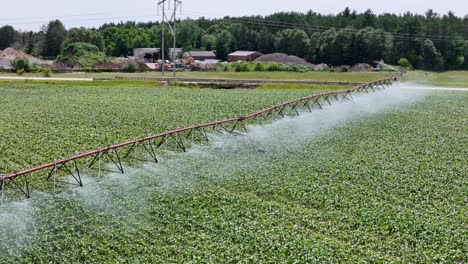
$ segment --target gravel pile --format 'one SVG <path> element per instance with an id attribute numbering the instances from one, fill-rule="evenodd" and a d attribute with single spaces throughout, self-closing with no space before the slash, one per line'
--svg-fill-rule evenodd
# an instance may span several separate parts
<path id="1" fill-rule="evenodd" d="M 42 65 L 46 64 L 50 64 L 50 62 L 46 61 L 31 55 L 15 49 L 10 47 L 0 52 L 0 61 L 2 61 L 5 63 L 13 60 L 17 58 L 24 58 L 28 59 L 30 63 L 40 64 Z"/>
<path id="2" fill-rule="evenodd" d="M 313 67 L 314 65 L 296 56 L 290 56 L 286 54 L 282 53 L 272 53 L 274 54 L 270 54 L 264 55 L 256 59 L 255 62 L 274 62 L 289 65 L 297 65 L 308 66 Z"/>

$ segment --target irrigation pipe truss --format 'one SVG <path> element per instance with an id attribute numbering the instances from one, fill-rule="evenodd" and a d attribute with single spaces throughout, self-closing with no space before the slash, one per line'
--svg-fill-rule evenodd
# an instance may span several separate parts
<path id="1" fill-rule="evenodd" d="M 191 137 L 197 136 L 199 139 L 208 141 L 208 137 L 207 130 L 211 129 L 222 133 L 235 134 L 240 135 L 242 130 L 246 132 L 245 122 L 250 121 L 266 120 L 291 113 L 299 115 L 299 111 L 303 110 L 312 112 L 313 109 L 322 109 L 323 104 L 331 104 L 332 100 L 340 101 L 341 100 L 351 99 L 351 94 L 356 93 L 374 91 L 384 89 L 395 82 L 399 81 L 402 76 L 395 76 L 370 82 L 360 85 L 351 89 L 320 93 L 282 103 L 244 116 L 217 121 L 174 130 L 134 140 L 99 149 L 80 154 L 61 160 L 49 163 L 33 168 L 7 175 L 0 178 L 0 189 L 3 195 L 4 190 L 11 186 L 15 192 L 20 193 L 29 198 L 31 194 L 31 187 L 28 178 L 34 173 L 46 171 L 45 181 L 50 182 L 54 177 L 54 186 L 56 181 L 55 177 L 58 172 L 64 173 L 72 176 L 78 186 L 83 186 L 83 184 L 80 172 L 82 168 L 92 169 L 97 163 L 101 172 L 101 161 L 115 165 L 120 173 L 124 173 L 124 169 L 122 163 L 122 159 L 129 158 L 139 148 L 150 156 L 153 162 L 158 163 L 158 158 L 157 151 L 172 141 L 172 145 L 179 150 L 186 151 L 187 144 L 186 141 Z M 87 160 L 88 158 L 88 162 L 82 163 Z"/>

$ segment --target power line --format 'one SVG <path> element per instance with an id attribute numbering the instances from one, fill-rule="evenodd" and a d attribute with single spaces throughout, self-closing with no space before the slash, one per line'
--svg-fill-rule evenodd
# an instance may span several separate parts
<path id="1" fill-rule="evenodd" d="M 322 29 L 317 29 L 309 28 L 306 26 L 299 27 L 297 26 L 289 26 L 273 24 L 264 23 L 260 23 L 249 21 L 240 21 L 243 23 L 247 24 L 251 26 L 257 26 L 257 28 L 264 27 L 276 29 L 280 30 L 289 29 L 301 29 L 310 31 L 323 33 L 324 32 L 330 29 L 334 29 L 336 28 Z M 382 33 L 377 33 L 375 34 L 381 37 L 385 37 L 387 33 L 388 34 L 394 38 L 392 39 L 399 40 L 411 40 L 426 39 L 428 38 L 414 37 L 409 37 L 401 36 L 387 32 L 380 32 Z M 360 30 L 344 28 L 340 30 L 340 33 L 352 36 L 356 34 Z M 445 41 L 448 39 L 435 39 L 435 41 Z M 237 18 L 236 20 L 232 20 L 235 21 L 239 21 Z"/>
<path id="2" fill-rule="evenodd" d="M 264 24 L 269 27 L 274 26 L 278 29 L 298 28 L 305 29 L 310 31 L 321 32 L 331 29 L 346 31 L 350 31 L 349 34 L 352 34 L 352 32 L 358 32 L 359 29 L 346 28 L 334 27 L 328 27 L 324 26 L 307 24 L 303 23 L 294 23 L 275 21 L 274 20 L 260 19 L 252 17 L 241 17 L 237 18 L 228 18 L 228 20 L 235 21 L 242 21 L 251 25 L 259 24 Z M 395 33 L 385 31 L 379 34 L 391 34 L 395 39 L 400 40 L 416 40 L 423 39 L 421 40 L 430 39 L 436 41 L 448 41 L 453 39 L 453 37 L 444 35 L 425 35 L 406 33 Z M 189 12 L 193 14 L 203 15 L 208 13 L 196 12 Z M 463 41 L 468 41 L 468 39 L 462 38 Z M 227 18 L 221 18 L 222 20 Z"/>
<path id="3" fill-rule="evenodd" d="M 262 26 L 279 30 L 282 29 L 297 28 L 315 32 L 323 32 L 330 29 L 340 30 L 343 34 L 353 34 L 359 31 L 359 29 L 349 28 L 331 27 L 301 23 L 295 23 L 276 21 L 264 19 L 260 19 L 251 17 L 241 17 L 239 18 L 230 18 L 228 20 L 240 22 L 253 26 Z M 408 33 L 395 33 L 385 31 L 377 34 L 380 35 L 391 34 L 394 39 L 403 41 L 412 40 L 422 40 L 429 39 L 435 41 L 449 41 L 453 39 L 453 37 L 444 35 L 424 35 Z M 154 15 L 140 15 L 136 16 L 106 17 L 69 20 L 66 22 L 72 22 L 93 21 L 106 20 L 148 18 L 152 18 Z M 38 21 L 36 22 L 31 22 L 9 23 L 9 25 L 24 25 L 41 24 L 47 21 Z M 103 12 L 101 13 L 79 15 L 75 15 L 80 17 L 87 16 L 91 16 L 108 13 L 109 12 Z M 188 14 L 204 14 L 200 12 L 193 12 L 193 11 Z M 174 0 L 165 0 L 160 2 L 161 3 L 169 1 L 168 3 Z M 461 38 L 461 40 L 467 41 L 468 39 Z M 3 17 L 1 20 L 6 20 Z M 73 15 L 68 16 L 69 17 L 73 17 Z M 226 19 L 224 17 L 220 20 Z"/>
<path id="4" fill-rule="evenodd" d="M 100 15 L 115 14 L 118 12 L 123 12 L 128 13 L 128 10 L 122 10 L 120 11 L 113 11 L 105 12 L 93 13 L 83 14 L 57 15 L 53 15 L 38 17 L 14 17 L 0 18 L 0 21 L 22 20 L 37 19 L 45 19 L 49 20 L 52 18 L 59 18 L 78 17 L 86 17 Z"/>
<path id="5" fill-rule="evenodd" d="M 161 8 L 162 14 L 162 28 L 163 26 L 162 35 L 162 73 L 164 76 L 165 68 L 165 49 L 164 51 L 165 45 L 165 37 L 166 19 L 167 21 L 167 25 L 170 31 L 173 36 L 173 48 L 172 52 L 173 66 L 173 75 L 175 79 L 177 73 L 176 64 L 176 37 L 177 11 L 182 8 L 182 0 L 159 0 L 158 5 L 158 13 Z M 173 11 L 169 19 L 166 14 L 166 2 L 169 10 Z M 173 9 L 171 9 L 171 1 L 173 1 Z"/>
<path id="6" fill-rule="evenodd" d="M 339 30 L 347 30 L 360 31 L 357 29 L 353 29 L 348 27 L 346 28 L 334 27 L 316 26 L 318 25 L 303 24 L 295 23 L 281 22 L 269 20 L 265 20 L 252 18 L 232 18 L 232 20 L 244 20 L 261 22 L 272 23 L 279 25 L 295 26 L 299 26 L 309 28 L 318 28 L 323 30 L 334 29 L 332 28 Z M 393 35 L 397 35 L 407 37 L 429 38 L 432 37 L 438 39 L 450 39 L 453 37 L 441 35 L 425 35 L 406 33 L 398 33 L 386 32 L 384 33 L 389 33 Z"/>
<path id="7" fill-rule="evenodd" d="M 279 22 L 264 20 L 254 20 L 247 18 L 232 18 L 231 21 L 237 21 L 248 24 L 253 25 L 258 25 L 272 28 L 281 29 L 288 29 L 295 28 L 312 31 L 319 32 L 323 32 L 330 29 L 335 29 L 340 31 L 345 34 L 354 34 L 360 31 L 359 29 L 349 28 L 340 28 L 330 27 L 318 26 L 303 24 L 296 24 L 283 22 Z M 449 41 L 453 39 L 453 37 L 440 35 L 441 36 L 431 35 L 420 35 L 410 36 L 409 33 L 394 33 L 385 31 L 376 34 L 383 36 L 386 34 L 390 34 L 394 39 L 401 40 L 422 40 L 429 39 L 435 41 Z M 467 39 L 462 38 L 460 39 L 466 41 Z"/>
<path id="8" fill-rule="evenodd" d="M 140 16 L 142 15 L 138 16 L 134 16 L 114 17 L 107 17 L 95 18 L 83 19 L 71 20 L 67 20 L 67 22 L 76 22 L 91 21 L 110 20 L 123 19 L 142 18 L 154 18 L 154 15 Z M 48 21 L 23 22 L 19 23 L 10 23 L 7 25 L 37 25 L 41 24 L 46 23 L 51 20 L 47 20 Z"/>

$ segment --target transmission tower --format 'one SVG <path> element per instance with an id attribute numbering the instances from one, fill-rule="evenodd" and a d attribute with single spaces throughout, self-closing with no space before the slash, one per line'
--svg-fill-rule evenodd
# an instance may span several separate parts
<path id="1" fill-rule="evenodd" d="M 166 21 L 171 34 L 173 35 L 173 49 L 172 53 L 173 67 L 173 73 L 175 78 L 176 76 L 176 23 L 177 19 L 176 17 L 178 9 L 182 13 L 182 0 L 159 0 L 158 5 L 158 16 L 159 14 L 159 10 L 163 11 L 162 12 L 162 45 L 161 49 L 162 59 L 162 73 L 164 76 L 165 72 L 165 35 Z M 170 18 L 167 17 L 167 13 L 171 14 Z M 173 8 L 171 8 L 171 2 L 173 2 Z M 166 6 L 168 11 L 170 11 L 166 13 Z"/>

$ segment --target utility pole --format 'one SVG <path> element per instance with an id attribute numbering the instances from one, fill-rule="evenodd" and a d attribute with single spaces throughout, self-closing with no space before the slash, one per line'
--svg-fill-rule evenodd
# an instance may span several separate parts
<path id="1" fill-rule="evenodd" d="M 173 73 L 175 78 L 176 76 L 176 21 L 176 17 L 178 8 L 181 12 L 182 0 L 159 0 L 158 5 L 158 10 L 162 8 L 162 52 L 162 74 L 165 75 L 165 56 L 164 52 L 165 46 L 165 35 L 166 19 L 167 21 L 168 27 L 170 31 L 173 36 L 173 48 L 172 52 L 173 68 Z M 171 17 L 169 19 L 166 14 L 166 2 L 168 2 L 168 10 L 172 11 Z M 171 10 L 171 1 L 173 1 L 173 10 Z"/>
<path id="2" fill-rule="evenodd" d="M 163 9 L 162 10 L 162 44 L 160 54 L 161 52 L 162 58 L 162 74 L 164 77 L 165 73 L 165 2 L 166 2 L 165 0 L 158 3 L 158 14 L 159 12 L 159 8 Z"/>

